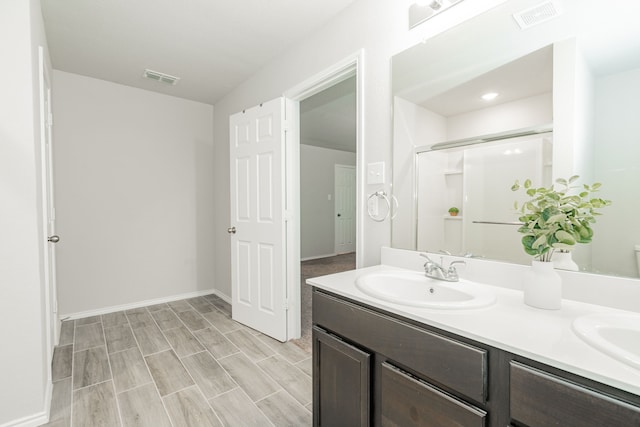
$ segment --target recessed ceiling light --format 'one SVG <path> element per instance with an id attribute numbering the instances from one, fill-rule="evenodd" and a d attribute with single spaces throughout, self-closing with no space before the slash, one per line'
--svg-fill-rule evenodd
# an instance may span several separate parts
<path id="1" fill-rule="evenodd" d="M 484 94 L 480 97 L 486 101 L 490 101 L 494 99 L 498 96 L 498 93 L 494 92 L 489 92 Z"/>

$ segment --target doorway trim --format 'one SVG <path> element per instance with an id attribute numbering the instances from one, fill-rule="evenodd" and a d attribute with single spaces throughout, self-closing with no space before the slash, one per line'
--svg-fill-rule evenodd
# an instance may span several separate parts
<path id="1" fill-rule="evenodd" d="M 48 197 L 53 197 L 53 175 L 48 162 L 53 160 L 46 154 L 52 155 L 50 148 L 52 143 L 51 94 L 51 77 L 47 67 L 43 46 L 38 46 L 38 60 L 40 131 L 40 159 L 42 218 L 42 232 L 44 239 L 41 244 L 43 253 L 42 263 L 44 287 L 46 354 L 48 364 L 52 362 L 54 348 L 58 343 L 60 325 L 58 321 L 57 310 L 57 293 L 55 275 L 55 258 L 49 257 L 49 247 L 52 243 L 47 242 L 49 234 L 49 219 L 55 220 L 55 210 L 50 219 L 48 214 L 50 201 Z M 49 370 L 48 375 L 50 380 L 53 371 Z"/>
<path id="2" fill-rule="evenodd" d="M 286 100 L 285 114 L 287 123 L 285 135 L 286 191 L 286 259 L 287 281 L 287 313 L 288 339 L 299 338 L 301 334 L 300 255 L 300 105 L 301 101 L 351 77 L 356 75 L 356 269 L 362 265 L 363 247 L 363 222 L 361 218 L 361 211 L 364 204 L 364 157 L 364 50 L 360 49 L 329 67 L 283 93 Z"/>

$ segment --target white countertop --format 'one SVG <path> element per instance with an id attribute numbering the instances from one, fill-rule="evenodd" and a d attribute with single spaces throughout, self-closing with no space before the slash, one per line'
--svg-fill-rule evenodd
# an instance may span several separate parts
<path id="1" fill-rule="evenodd" d="M 411 307 L 379 300 L 360 291 L 355 284 L 356 277 L 380 270 L 404 270 L 399 268 L 385 265 L 370 267 L 308 279 L 307 284 L 386 311 L 484 343 L 489 345 L 635 394 L 640 396 L 640 371 L 600 352 L 583 341 L 572 331 L 572 321 L 579 316 L 596 313 L 629 313 L 621 310 L 563 299 L 561 310 L 545 310 L 537 309 L 524 305 L 521 291 L 483 284 L 476 285 L 496 295 L 497 300 L 494 305 L 483 308 L 463 310 L 442 310 Z"/>

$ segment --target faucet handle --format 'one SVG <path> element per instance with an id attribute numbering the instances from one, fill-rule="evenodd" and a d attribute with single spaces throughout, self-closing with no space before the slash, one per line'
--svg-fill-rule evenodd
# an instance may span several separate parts
<path id="1" fill-rule="evenodd" d="M 422 257 L 426 259 L 426 261 L 423 265 L 424 268 L 426 273 L 429 274 L 435 268 L 436 264 L 426 253 L 420 253 L 419 255 Z"/>
<path id="2" fill-rule="evenodd" d="M 433 260 L 429 257 L 427 253 L 420 253 L 419 255 L 424 258 L 426 259 L 426 261 L 425 265 L 430 264 L 435 264 Z"/>
<path id="3" fill-rule="evenodd" d="M 455 265 L 458 264 L 466 265 L 466 262 L 461 260 L 455 260 L 457 261 L 452 261 L 449 265 L 447 273 L 448 277 L 457 281 L 459 277 Z"/>
<path id="4" fill-rule="evenodd" d="M 466 265 L 466 262 L 463 260 L 454 260 L 456 261 L 452 261 L 449 265 L 449 269 L 454 268 L 455 270 L 455 267 L 453 267 L 455 264 L 459 264 Z"/>

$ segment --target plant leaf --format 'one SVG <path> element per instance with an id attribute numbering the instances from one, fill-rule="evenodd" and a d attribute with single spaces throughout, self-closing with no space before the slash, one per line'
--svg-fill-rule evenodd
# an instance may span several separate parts
<path id="1" fill-rule="evenodd" d="M 563 230 L 560 230 L 555 233 L 555 236 L 559 243 L 561 243 L 569 245 L 573 245 L 577 242 L 576 241 L 573 235 L 568 232 Z"/>
<path id="2" fill-rule="evenodd" d="M 547 243 L 546 235 L 543 234 L 534 241 L 531 246 L 533 249 L 537 249 L 541 246 Z"/>

